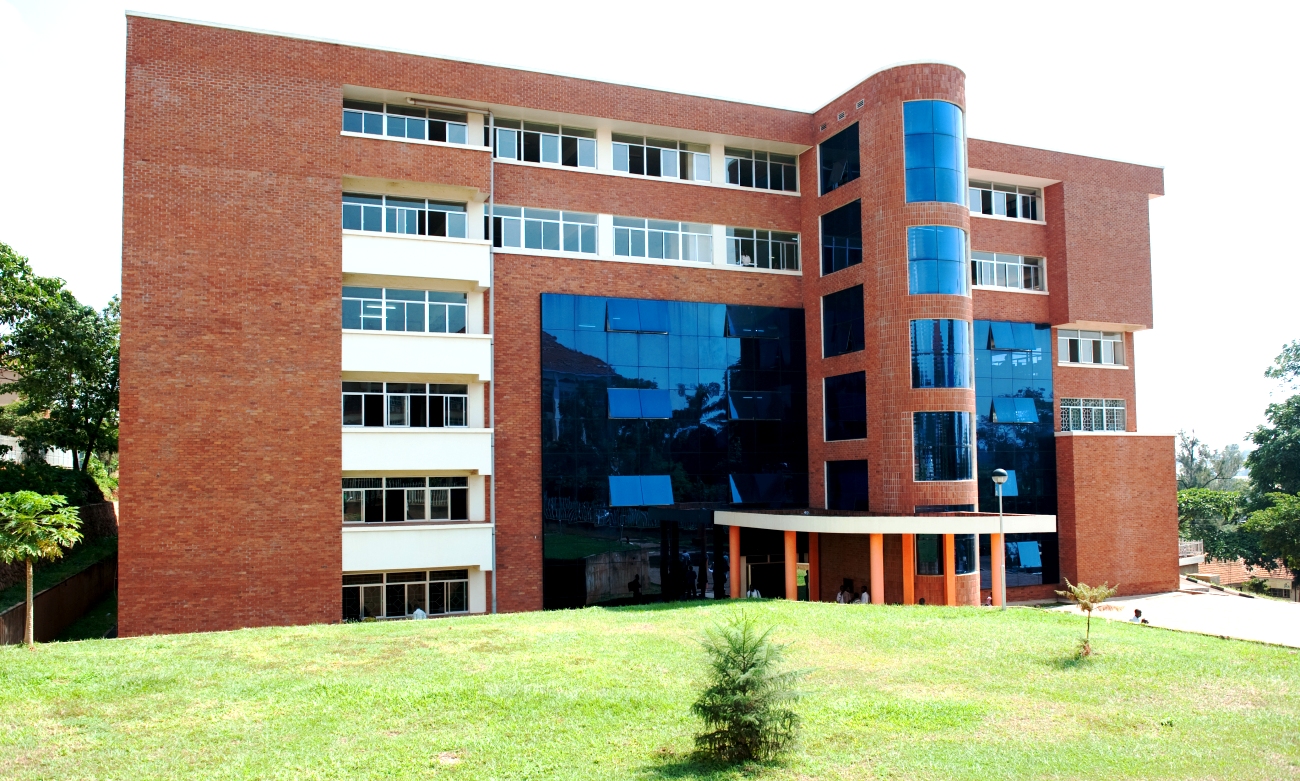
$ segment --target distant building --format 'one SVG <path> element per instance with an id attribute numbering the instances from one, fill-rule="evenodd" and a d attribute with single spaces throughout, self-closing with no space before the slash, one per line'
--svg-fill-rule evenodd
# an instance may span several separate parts
<path id="1" fill-rule="evenodd" d="M 130 14 L 127 51 L 123 259 L 120 613 L 122 635 L 406 616 L 731 596 L 756 588 L 762 595 L 832 600 L 843 586 L 881 602 L 976 605 L 1005 555 L 1010 599 L 1048 598 L 1061 580 L 1120 583 L 1126 594 L 1178 587 L 1174 441 L 1137 433 L 1134 332 L 1153 327 L 1148 200 L 1164 193 L 1161 169 L 966 138 L 965 73 L 947 64 L 902 65 L 878 72 L 812 114 L 517 70 Z M 993 469 L 1006 468 L 1006 538 L 999 537 Z"/>

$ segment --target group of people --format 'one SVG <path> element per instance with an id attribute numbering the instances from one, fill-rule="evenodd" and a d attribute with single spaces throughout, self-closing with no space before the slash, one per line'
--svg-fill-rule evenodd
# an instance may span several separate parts
<path id="1" fill-rule="evenodd" d="M 839 604 L 870 604 L 870 595 L 868 591 L 865 587 L 860 593 L 854 591 L 852 579 L 845 579 L 840 589 L 837 593 L 836 602 Z"/>

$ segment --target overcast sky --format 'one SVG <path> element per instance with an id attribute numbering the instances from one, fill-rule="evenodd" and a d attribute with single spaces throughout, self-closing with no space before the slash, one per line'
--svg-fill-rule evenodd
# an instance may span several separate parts
<path id="1" fill-rule="evenodd" d="M 135 0 L 131 10 L 513 66 L 802 110 L 814 110 L 879 68 L 900 62 L 934 59 L 955 64 L 967 73 L 968 125 L 970 136 L 1164 167 L 1167 195 L 1150 203 L 1156 328 L 1137 335 L 1138 430 L 1162 434 L 1190 428 L 1215 446 L 1241 441 L 1281 390 L 1262 373 L 1284 343 L 1300 337 L 1300 249 L 1290 197 L 1300 176 L 1295 102 L 1297 5 L 1288 3 L 1161 4 L 1141 2 L 1004 4 L 976 3 L 688 3 L 334 2 L 297 3 L 239 0 Z M 38 273 L 63 277 L 82 301 L 100 306 L 120 290 L 121 202 L 125 5 L 105 0 L 0 0 L 0 71 L 8 78 L 0 151 L 7 186 L 0 188 L 0 239 L 31 259 Z M 1254 248 L 1247 240 L 1267 220 L 1277 240 Z"/>

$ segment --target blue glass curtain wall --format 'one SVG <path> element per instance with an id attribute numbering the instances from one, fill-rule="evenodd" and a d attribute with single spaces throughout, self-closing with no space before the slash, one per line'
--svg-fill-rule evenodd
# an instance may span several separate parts
<path id="1" fill-rule="evenodd" d="M 805 341 L 803 310 L 546 294 L 542 296 L 542 463 L 544 538 L 544 603 L 547 608 L 725 595 L 725 539 L 716 542 L 711 510 L 737 504 L 747 507 L 807 506 L 807 443 Z"/>
<path id="2" fill-rule="evenodd" d="M 964 205 L 966 196 L 966 153 L 962 110 L 954 104 L 943 101 L 924 100 L 905 102 L 903 106 L 906 182 L 906 202 L 942 202 Z"/>
<path id="3" fill-rule="evenodd" d="M 951 319 L 924 319 L 911 321 L 911 360 L 913 388 L 965 388 L 971 386 L 972 365 L 970 351 L 970 326 L 966 321 Z"/>
<path id="4" fill-rule="evenodd" d="M 967 295 L 969 291 L 969 273 L 967 238 L 963 229 L 947 226 L 914 226 L 908 228 L 909 295 L 930 294 Z"/>
<path id="5" fill-rule="evenodd" d="M 969 412 L 913 412 L 913 429 L 914 481 L 944 481 L 967 480 L 972 478 L 972 448 Z"/>
<path id="6" fill-rule="evenodd" d="M 991 474 L 994 469 L 1004 468 L 1015 478 L 1004 487 L 1003 507 L 1006 512 L 1055 515 L 1057 511 L 1057 483 L 1055 451 L 1051 328 L 1046 324 L 975 320 L 974 340 L 979 507 L 982 512 L 997 512 L 998 502 Z M 1056 534 L 1007 535 L 1008 586 L 1056 583 L 1060 579 Z M 982 587 L 990 587 L 989 537 L 980 538 Z"/>

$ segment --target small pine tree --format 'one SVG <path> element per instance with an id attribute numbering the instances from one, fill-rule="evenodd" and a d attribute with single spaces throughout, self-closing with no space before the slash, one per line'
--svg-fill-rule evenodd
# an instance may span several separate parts
<path id="1" fill-rule="evenodd" d="M 1090 619 L 1094 610 L 1112 610 L 1117 608 L 1111 605 L 1103 605 L 1105 600 L 1116 593 L 1119 587 L 1109 587 L 1106 582 L 1099 586 L 1089 586 L 1083 583 L 1072 584 L 1065 578 L 1067 589 L 1055 592 L 1076 603 L 1081 610 L 1085 612 L 1087 617 L 1085 638 L 1079 650 L 1080 656 L 1089 656 L 1093 653 L 1090 644 Z"/>
<path id="2" fill-rule="evenodd" d="M 794 687 L 795 682 L 805 674 L 801 671 L 778 671 L 786 646 L 771 642 L 772 626 L 760 632 L 753 620 L 742 614 L 725 624 L 708 631 L 702 644 L 710 657 L 710 679 L 707 687 L 692 707 L 692 712 L 703 720 L 708 731 L 695 737 L 696 749 L 706 756 L 731 763 L 771 759 L 791 746 L 802 720 L 789 706 L 801 697 Z"/>

